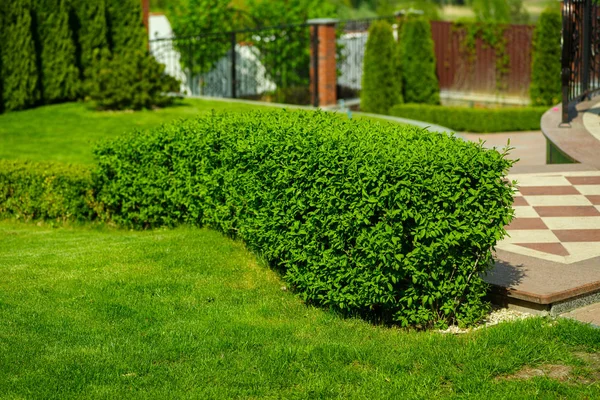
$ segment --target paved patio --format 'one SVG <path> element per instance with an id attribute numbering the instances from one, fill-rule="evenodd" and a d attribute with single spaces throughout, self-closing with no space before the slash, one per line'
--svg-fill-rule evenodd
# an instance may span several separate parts
<path id="1" fill-rule="evenodd" d="M 513 307 L 560 314 L 583 321 L 600 325 L 600 242 L 600 103 L 596 101 L 578 105 L 578 113 L 568 128 L 560 128 L 560 111 L 556 109 L 549 110 L 543 118 L 542 125 L 543 132 L 489 134 L 485 135 L 459 134 L 462 138 L 473 141 L 486 140 L 486 147 L 504 147 L 509 139 L 512 150 L 511 157 L 521 159 L 510 172 L 509 179 L 517 181 L 518 192 L 515 197 L 515 219 L 507 228 L 509 236 L 499 243 L 496 248 L 497 263 L 487 279 L 493 286 L 498 300 Z M 546 165 L 546 136 L 570 157 L 582 162 L 578 164 Z"/>

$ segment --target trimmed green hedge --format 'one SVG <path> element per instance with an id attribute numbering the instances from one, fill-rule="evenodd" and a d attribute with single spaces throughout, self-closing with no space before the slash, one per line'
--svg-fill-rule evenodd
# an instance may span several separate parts
<path id="1" fill-rule="evenodd" d="M 52 220 L 56 221 L 79 220 L 89 220 L 95 218 L 97 209 L 93 193 L 91 171 L 84 167 L 50 163 L 37 163 L 25 161 L 18 161 L 0 160 L 0 216 L 29 220 Z"/>
<path id="2" fill-rule="evenodd" d="M 450 107 L 419 104 L 401 104 L 393 107 L 390 111 L 390 115 L 427 122 L 439 125 L 461 132 L 485 133 L 540 130 L 540 120 L 547 108 L 545 107 L 501 108 L 489 109 L 482 109 L 462 107 Z"/>
<path id="3" fill-rule="evenodd" d="M 374 113 L 386 114 L 393 105 L 403 102 L 402 97 L 401 73 L 399 71 L 399 61 L 397 44 L 394 39 L 392 26 L 386 21 L 376 21 L 370 26 L 364 57 L 364 71 L 362 77 L 362 89 L 360 93 L 362 111 Z"/>
<path id="4" fill-rule="evenodd" d="M 345 312 L 408 325 L 441 325 L 456 320 L 469 323 L 480 318 L 487 309 L 483 297 L 487 288 L 481 276 L 491 265 L 491 247 L 505 235 L 504 227 L 512 218 L 512 188 L 503 178 L 512 163 L 495 150 L 486 150 L 480 145 L 414 127 L 393 127 L 367 121 L 350 121 L 330 113 L 277 111 L 268 113 L 218 114 L 176 123 L 145 132 L 137 132 L 107 143 L 96 150 L 99 166 L 95 180 L 99 198 L 112 220 L 127 227 L 144 228 L 185 223 L 210 226 L 244 240 L 247 245 L 284 273 L 286 281 L 307 301 Z"/>

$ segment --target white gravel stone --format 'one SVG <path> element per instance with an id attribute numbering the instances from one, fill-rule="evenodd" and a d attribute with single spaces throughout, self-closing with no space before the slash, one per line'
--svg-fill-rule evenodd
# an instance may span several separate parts
<path id="1" fill-rule="evenodd" d="M 457 326 L 451 326 L 444 330 L 438 330 L 439 333 L 446 334 L 462 334 L 477 330 L 486 327 L 496 325 L 502 322 L 507 322 L 521 320 L 535 316 L 532 314 L 512 310 L 505 308 L 500 308 L 498 309 L 494 309 L 479 325 L 468 328 L 461 328 Z"/>

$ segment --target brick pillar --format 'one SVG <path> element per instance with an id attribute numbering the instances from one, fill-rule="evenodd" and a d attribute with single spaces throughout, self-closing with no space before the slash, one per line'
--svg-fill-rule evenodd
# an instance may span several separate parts
<path id="1" fill-rule="evenodd" d="M 141 0 L 142 13 L 143 17 L 143 23 L 145 27 L 147 32 L 148 32 L 149 26 L 149 8 L 150 8 L 149 4 L 149 0 Z"/>
<path id="2" fill-rule="evenodd" d="M 314 19 L 307 22 L 311 25 L 311 52 L 310 83 L 312 104 L 317 107 L 322 106 L 335 105 L 337 102 L 337 95 L 336 48 L 336 33 L 335 31 L 337 20 L 333 19 Z"/>

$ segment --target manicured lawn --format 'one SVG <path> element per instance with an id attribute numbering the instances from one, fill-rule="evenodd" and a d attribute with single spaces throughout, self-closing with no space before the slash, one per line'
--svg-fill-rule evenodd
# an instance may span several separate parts
<path id="1" fill-rule="evenodd" d="M 600 398 L 597 367 L 575 354 L 600 351 L 600 331 L 566 320 L 535 319 L 502 325 L 461 336 L 447 336 L 431 332 L 411 332 L 369 324 L 361 320 L 341 318 L 327 311 L 306 306 L 292 292 L 285 290 L 279 277 L 246 251 L 243 245 L 210 230 L 186 228 L 138 232 L 88 226 L 54 228 L 3 221 L 0 228 L 0 398 L 341 398 L 453 398 L 518 399 L 529 398 Z M 539 377 L 528 379 L 502 379 L 526 366 L 541 366 L 549 364 L 572 366 L 571 376 L 562 380 Z"/>
<path id="2" fill-rule="evenodd" d="M 185 99 L 175 106 L 153 111 L 125 112 L 94 112 L 86 103 L 71 103 L 41 107 L 34 109 L 0 115 L 0 158 L 89 164 L 93 163 L 92 149 L 99 140 L 112 138 L 134 129 L 148 129 L 181 118 L 190 118 L 200 114 L 208 113 L 212 110 L 221 111 L 247 111 L 257 107 L 248 104 L 194 99 Z"/>

